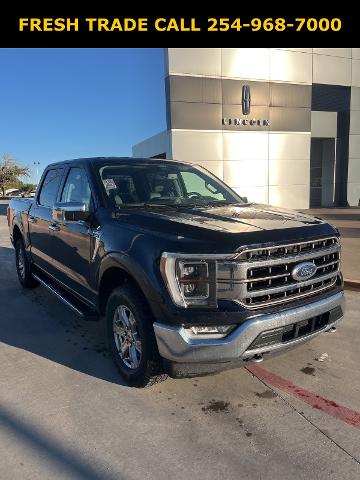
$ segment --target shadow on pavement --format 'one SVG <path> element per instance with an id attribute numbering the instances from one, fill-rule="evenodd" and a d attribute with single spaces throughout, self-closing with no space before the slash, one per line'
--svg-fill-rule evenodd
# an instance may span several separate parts
<path id="1" fill-rule="evenodd" d="M 100 472 L 96 467 L 80 457 L 79 453 L 74 453 L 60 444 L 55 438 L 51 436 L 37 425 L 32 424 L 27 420 L 20 418 L 8 409 L 1 405 L 0 410 L 0 423 L 3 429 L 8 431 L 10 438 L 14 436 L 18 439 L 19 443 L 25 444 L 33 450 L 40 459 L 44 457 L 59 468 L 59 472 L 65 473 L 66 478 L 78 478 L 90 480 L 99 480 L 105 478 L 120 478 L 118 474 L 112 475 L 108 473 L 104 476 L 104 472 Z"/>
<path id="2" fill-rule="evenodd" d="M 74 314 L 54 296 L 41 286 L 29 290 L 20 287 L 13 264 L 13 248 L 0 247 L 0 260 L 4 267 L 0 272 L 0 303 L 1 307 L 0 324 L 0 342 L 28 351 L 57 363 L 86 374 L 115 384 L 126 385 L 113 362 L 108 350 L 103 321 L 93 322 L 84 321 Z"/>

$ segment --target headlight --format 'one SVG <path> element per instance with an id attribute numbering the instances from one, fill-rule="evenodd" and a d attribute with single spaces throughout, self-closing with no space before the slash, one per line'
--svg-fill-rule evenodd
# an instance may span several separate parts
<path id="1" fill-rule="evenodd" d="M 197 257 L 168 253 L 164 253 L 161 258 L 160 267 L 161 273 L 171 296 L 175 304 L 182 307 L 195 306 L 211 306 L 216 307 L 217 303 L 216 298 L 216 261 L 205 258 L 201 254 Z"/>
<path id="2" fill-rule="evenodd" d="M 200 300 L 201 299 L 205 299 L 209 297 L 209 267 L 208 263 L 204 261 L 199 262 L 177 261 L 177 277 L 183 298 Z"/>

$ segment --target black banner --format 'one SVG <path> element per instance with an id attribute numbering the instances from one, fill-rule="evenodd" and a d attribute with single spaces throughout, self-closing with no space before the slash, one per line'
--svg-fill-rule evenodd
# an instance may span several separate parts
<path id="1" fill-rule="evenodd" d="M 244 2 L 230 8 L 198 14 L 194 11 L 189 15 L 178 13 L 168 8 L 153 10 L 149 16 L 145 8 L 121 8 L 121 3 L 116 11 L 107 9 L 86 9 L 74 11 L 64 7 L 41 9 L 27 7 L 5 12 L 1 16 L 1 47 L 17 46 L 24 47 L 54 47 L 58 46 L 81 47 L 162 46 L 227 46 L 231 47 L 280 46 L 287 44 L 307 46 L 343 46 L 355 41 L 356 16 L 343 11 L 343 6 L 323 9 L 318 7 L 304 9 L 295 5 L 291 14 L 279 8 L 265 8 L 258 6 L 249 12 L 244 7 Z"/>

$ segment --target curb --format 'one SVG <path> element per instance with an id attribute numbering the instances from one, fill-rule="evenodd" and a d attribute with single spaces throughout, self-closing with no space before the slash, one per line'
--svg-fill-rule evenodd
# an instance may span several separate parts
<path id="1" fill-rule="evenodd" d="M 360 291 L 360 281 L 351 280 L 347 279 L 344 279 L 344 289 L 349 290 L 356 291 Z"/>

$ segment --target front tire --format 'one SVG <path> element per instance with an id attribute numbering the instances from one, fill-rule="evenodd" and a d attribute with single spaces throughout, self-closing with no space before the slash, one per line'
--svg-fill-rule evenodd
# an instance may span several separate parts
<path id="1" fill-rule="evenodd" d="M 21 285 L 25 288 L 33 288 L 38 286 L 38 282 L 32 277 L 31 268 L 31 263 L 27 257 L 24 244 L 22 239 L 17 239 L 15 246 L 15 252 L 16 268 L 19 281 Z"/>
<path id="2" fill-rule="evenodd" d="M 106 313 L 108 340 L 114 361 L 122 376 L 130 386 L 141 387 L 149 386 L 164 380 L 167 376 L 163 374 L 152 324 L 151 314 L 145 300 L 137 288 L 131 285 L 127 285 L 116 288 L 108 298 Z"/>

